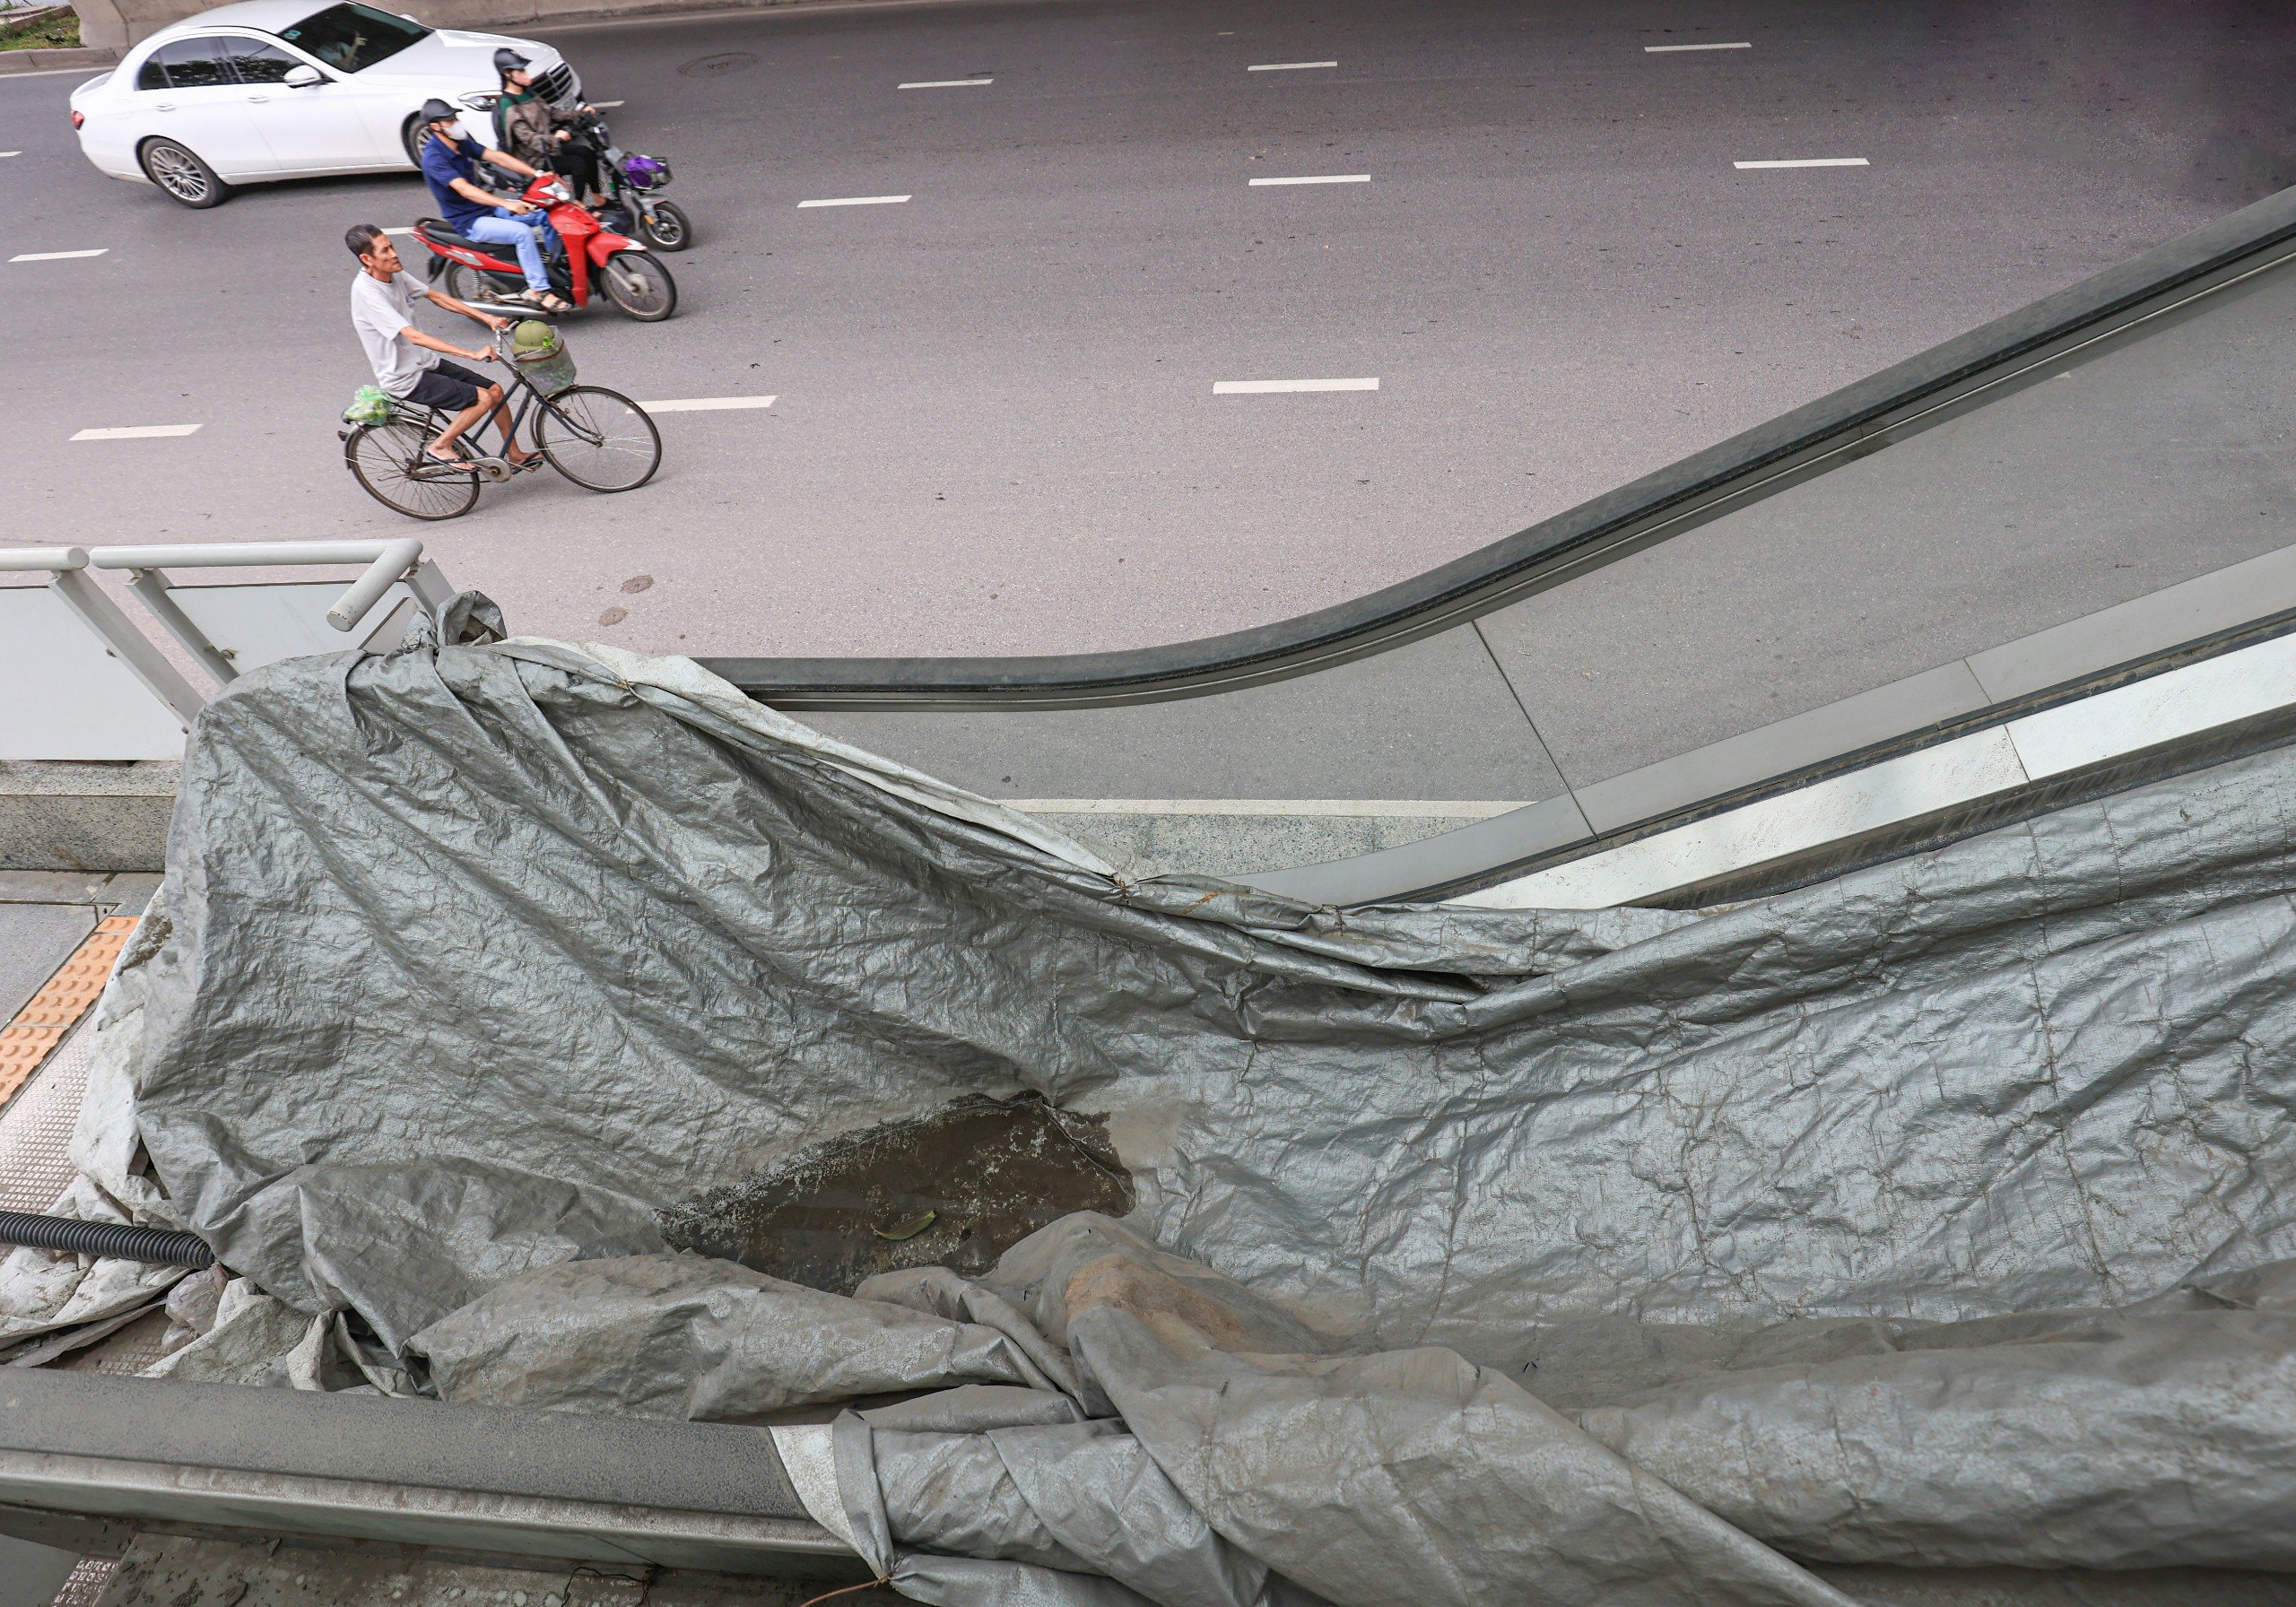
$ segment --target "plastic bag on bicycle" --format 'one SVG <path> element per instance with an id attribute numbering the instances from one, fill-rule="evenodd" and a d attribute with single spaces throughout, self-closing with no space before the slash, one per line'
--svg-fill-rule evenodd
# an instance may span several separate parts
<path id="1" fill-rule="evenodd" d="M 378 424 L 388 421 L 395 415 L 396 400 L 376 385 L 360 386 L 342 416 L 345 424 Z"/>

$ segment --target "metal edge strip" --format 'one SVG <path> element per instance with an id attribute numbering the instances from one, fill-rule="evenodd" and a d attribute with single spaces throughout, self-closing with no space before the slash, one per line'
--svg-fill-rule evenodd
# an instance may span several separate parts
<path id="1" fill-rule="evenodd" d="M 1843 842 L 1889 832 L 1921 820 L 2258 721 L 2296 705 L 2296 637 L 2283 634 L 2036 711 L 2028 712 L 1746 804 L 1556 864 L 1450 900 L 1462 907 L 1596 908 L 1657 900 Z"/>
<path id="2" fill-rule="evenodd" d="M 0 1451 L 0 1502 L 81 1516 L 198 1524 L 268 1533 L 297 1533 L 437 1545 L 464 1550 L 646 1562 L 669 1556 L 752 1559 L 763 1565 L 791 1558 L 850 1558 L 849 1548 L 810 1521 L 648 1508 L 620 1504 L 144 1462 L 48 1452 Z"/>
<path id="3" fill-rule="evenodd" d="M 1397 847 L 1334 861 L 1240 874 L 1231 879 L 1284 896 L 1336 905 L 1461 895 L 1822 781 L 1887 758 L 2092 696 L 2296 630 L 2296 548 L 2269 553 L 2143 597 L 1530 806 Z M 1927 721 L 1890 717 L 1921 704 L 1921 684 L 2031 645 L 2026 671 L 2046 664 L 2055 681 L 1987 702 L 1979 698 Z M 2092 624 L 2107 624 L 2122 646 L 2138 646 L 2138 656 L 2115 662 Z M 1798 747 L 1805 756 L 1765 766 L 1758 756 Z M 2196 621 L 2196 601 L 2222 604 Z M 1710 784 L 1699 792 L 1682 784 L 1700 775 Z M 2181 640 L 2171 626 L 2202 632 Z M 2254 614 L 2231 605 L 2236 594 Z M 1828 740 L 1805 742 L 1813 729 Z"/>

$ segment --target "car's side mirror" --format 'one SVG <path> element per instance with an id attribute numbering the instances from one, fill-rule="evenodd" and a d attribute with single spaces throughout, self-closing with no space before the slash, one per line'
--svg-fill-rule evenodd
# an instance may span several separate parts
<path id="1" fill-rule="evenodd" d="M 300 89 L 318 85 L 326 82 L 325 75 L 316 68 L 307 64 L 298 64 L 290 69 L 282 81 L 286 87 Z"/>

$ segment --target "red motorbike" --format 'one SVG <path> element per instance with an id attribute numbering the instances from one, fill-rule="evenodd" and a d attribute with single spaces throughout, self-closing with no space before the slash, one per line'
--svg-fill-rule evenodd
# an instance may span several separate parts
<path id="1" fill-rule="evenodd" d="M 557 175 L 544 172 L 528 186 L 523 199 L 544 209 L 564 248 L 563 256 L 552 256 L 549 265 L 553 289 L 579 309 L 599 291 L 626 315 L 641 321 L 661 321 L 673 316 L 678 294 L 670 274 L 640 240 L 607 230 L 594 213 L 576 201 L 569 186 Z M 430 281 L 450 296 L 472 304 L 525 291 L 525 275 L 508 248 L 475 242 L 454 231 L 441 220 L 425 217 L 413 224 L 413 233 L 434 255 Z"/>

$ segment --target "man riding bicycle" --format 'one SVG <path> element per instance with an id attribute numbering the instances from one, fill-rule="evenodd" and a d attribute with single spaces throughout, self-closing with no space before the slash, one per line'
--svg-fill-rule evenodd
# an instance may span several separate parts
<path id="1" fill-rule="evenodd" d="M 552 236 L 544 213 L 523 198 L 501 202 L 476 182 L 476 164 L 480 160 L 529 178 L 539 177 L 537 169 L 507 152 L 484 146 L 458 132 L 459 114 L 446 101 L 434 98 L 426 101 L 421 112 L 431 136 L 422 148 L 422 172 L 444 220 L 454 231 L 480 243 L 512 246 L 528 288 L 516 299 L 553 314 L 572 310 L 570 305 L 554 293 L 551 285 L 543 240 Z"/>
<path id="2" fill-rule="evenodd" d="M 500 332 L 510 322 L 421 284 L 404 267 L 393 242 L 375 225 L 361 223 L 346 231 L 346 243 L 361 265 L 352 289 L 352 318 L 380 387 L 396 399 L 454 414 L 448 425 L 425 450 L 435 463 L 467 470 L 469 462 L 457 449 L 463 435 L 491 413 L 498 416 L 504 439 L 506 461 L 521 472 L 537 465 L 542 458 L 516 444 L 500 386 L 437 354 L 484 362 L 494 360 L 493 351 L 459 348 L 415 328 L 412 320 L 415 299 L 422 298 Z"/>

